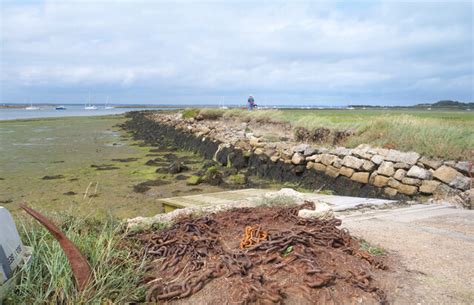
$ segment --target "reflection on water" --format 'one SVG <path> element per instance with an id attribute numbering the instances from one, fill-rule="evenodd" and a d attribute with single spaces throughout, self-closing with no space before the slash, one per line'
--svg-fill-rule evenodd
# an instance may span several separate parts
<path id="1" fill-rule="evenodd" d="M 37 110 L 13 109 L 0 109 L 0 120 L 29 119 L 37 118 L 56 117 L 79 116 L 96 116 L 116 114 L 121 114 L 129 111 L 144 110 L 146 109 L 142 108 L 116 108 L 108 109 L 100 108 L 96 110 L 85 110 L 83 105 L 66 105 L 67 109 L 65 110 L 57 110 L 52 106 L 43 107 Z M 163 108 L 152 108 L 155 110 L 165 109 Z"/>

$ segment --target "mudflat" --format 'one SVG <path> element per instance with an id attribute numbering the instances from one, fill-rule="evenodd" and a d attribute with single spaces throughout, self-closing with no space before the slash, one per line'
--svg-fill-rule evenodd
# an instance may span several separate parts
<path id="1" fill-rule="evenodd" d="M 68 212 L 78 215 L 96 216 L 100 217 L 110 213 L 120 218 L 142 215 L 154 215 L 163 211 L 162 205 L 156 201 L 157 198 L 170 197 L 182 194 L 192 194 L 224 190 L 221 187 L 203 184 L 198 187 L 187 185 L 183 178 L 200 169 L 203 159 L 195 154 L 170 148 L 147 147 L 133 140 L 130 135 L 119 126 L 127 120 L 121 115 L 96 117 L 76 117 L 7 121 L 0 121 L 0 204 L 16 214 L 18 210 L 18 204 L 24 202 L 44 212 Z M 188 169 L 178 174 L 157 171 L 157 160 L 161 160 L 161 165 L 166 168 L 174 159 L 179 159 Z M 136 190 L 143 190 L 143 183 L 147 184 L 145 190 L 141 192 Z"/>

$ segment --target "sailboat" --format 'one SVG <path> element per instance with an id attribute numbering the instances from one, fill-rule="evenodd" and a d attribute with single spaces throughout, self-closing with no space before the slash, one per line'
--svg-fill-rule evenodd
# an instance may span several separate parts
<path id="1" fill-rule="evenodd" d="M 224 101 L 224 96 L 222 96 L 222 106 L 218 107 L 221 109 L 228 109 L 227 105 L 226 107 Z"/>
<path id="2" fill-rule="evenodd" d="M 89 94 L 89 104 L 85 104 L 85 105 L 84 109 L 87 110 L 97 110 L 97 107 L 95 105 L 91 105 L 90 101 L 91 97 L 90 99 L 90 92 Z"/>
<path id="3" fill-rule="evenodd" d="M 112 109 L 115 107 L 109 106 L 108 105 L 108 101 L 109 97 L 107 95 L 107 99 L 105 104 L 104 109 Z"/>
<path id="4" fill-rule="evenodd" d="M 33 103 L 31 103 L 30 106 L 26 107 L 25 110 L 39 110 L 39 107 L 33 106 Z"/>

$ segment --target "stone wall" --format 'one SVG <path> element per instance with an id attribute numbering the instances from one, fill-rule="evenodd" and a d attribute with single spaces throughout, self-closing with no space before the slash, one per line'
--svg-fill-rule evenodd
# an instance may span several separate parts
<path id="1" fill-rule="evenodd" d="M 168 141 L 181 148 L 198 152 L 208 159 L 212 158 L 225 166 L 232 166 L 239 169 L 247 169 L 251 173 L 262 177 L 284 182 L 295 182 L 306 188 L 317 189 L 332 189 L 336 194 L 375 197 L 406 199 L 417 197 L 434 197 L 443 198 L 460 194 L 469 190 L 471 183 L 469 163 L 464 161 L 446 161 L 426 158 L 415 152 L 403 152 L 391 149 L 375 148 L 364 144 L 352 149 L 342 147 L 330 148 L 315 147 L 309 144 L 299 144 L 291 146 L 287 143 L 275 144 L 263 143 L 259 138 L 244 132 L 242 136 L 236 137 L 236 131 L 232 131 L 232 140 L 224 141 L 227 137 L 208 124 L 191 120 L 183 120 L 177 115 L 148 115 L 142 112 L 129 113 L 133 123 L 129 129 L 134 130 L 136 136 L 149 142 Z"/>

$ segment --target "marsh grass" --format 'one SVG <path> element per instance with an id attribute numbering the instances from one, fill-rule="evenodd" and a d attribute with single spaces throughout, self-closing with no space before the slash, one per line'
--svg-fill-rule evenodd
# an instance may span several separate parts
<path id="1" fill-rule="evenodd" d="M 72 272 L 66 257 L 58 243 L 47 230 L 33 220 L 29 219 L 21 219 L 18 224 L 24 244 L 33 247 L 33 255 L 28 267 L 22 274 L 15 289 L 11 291 L 6 300 L 6 304 L 75 304 L 90 303 L 95 304 L 137 302 L 144 299 L 144 288 L 139 286 L 144 273 L 143 262 L 132 255 L 131 249 L 136 246 L 129 244 L 125 245 L 119 222 L 111 217 L 107 217 L 103 222 L 87 218 L 79 218 L 64 214 L 48 215 L 77 246 L 87 259 L 93 272 L 93 279 L 83 293 L 77 293 Z"/>
<path id="2" fill-rule="evenodd" d="M 470 156 L 470 151 L 474 146 L 474 114 L 466 111 L 439 110 L 429 111 L 410 109 L 330 110 L 259 110 L 250 112 L 242 109 L 231 109 L 224 112 L 223 117 L 237 119 L 245 122 L 276 123 L 290 123 L 294 129 L 301 127 L 311 130 L 319 128 L 329 128 L 332 132 L 343 131 L 350 131 L 355 134 L 347 138 L 344 143 L 338 144 L 350 147 L 354 147 L 360 144 L 369 144 L 374 146 L 397 149 L 404 151 L 415 151 L 426 156 L 437 157 L 445 159 L 459 159 L 468 160 Z M 331 142 L 321 143 L 330 146 Z"/>

